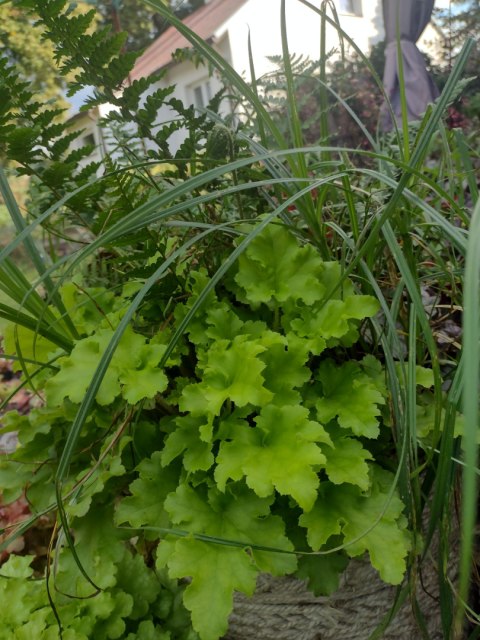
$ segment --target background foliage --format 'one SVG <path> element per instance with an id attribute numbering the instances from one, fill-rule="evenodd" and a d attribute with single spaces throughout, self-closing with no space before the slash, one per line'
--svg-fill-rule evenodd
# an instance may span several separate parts
<path id="1" fill-rule="evenodd" d="M 99 0 L 90 0 L 97 8 L 101 17 L 102 25 L 112 24 L 128 33 L 126 44 L 127 50 L 141 50 L 164 32 L 170 24 L 153 9 L 146 6 L 142 0 Z M 205 0 L 164 0 L 164 4 L 170 7 L 173 12 L 182 19 L 203 5 Z"/>

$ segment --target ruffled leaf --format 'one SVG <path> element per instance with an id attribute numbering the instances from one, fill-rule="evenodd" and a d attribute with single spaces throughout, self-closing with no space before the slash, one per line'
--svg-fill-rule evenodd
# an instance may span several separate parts
<path id="1" fill-rule="evenodd" d="M 301 516 L 299 524 L 307 528 L 307 539 L 313 550 L 319 550 L 334 535 L 342 535 L 346 553 L 353 558 L 368 551 L 372 565 L 378 570 L 383 581 L 393 584 L 401 584 L 406 568 L 405 559 L 410 548 L 410 538 L 406 530 L 407 524 L 406 518 L 402 514 L 404 507 L 403 503 L 395 492 L 391 495 L 393 475 L 377 467 L 372 467 L 372 486 L 369 492 L 362 492 L 356 487 L 345 484 L 337 486 L 327 482 L 321 485 L 317 502 L 311 511 Z"/>
<path id="2" fill-rule="evenodd" d="M 334 437 L 332 428 L 329 432 L 332 436 L 333 443 L 334 447 L 324 446 L 322 450 L 326 457 L 325 469 L 330 481 L 334 484 L 340 484 L 347 483 L 357 485 L 363 490 L 367 490 L 370 485 L 369 467 L 366 461 L 372 459 L 371 454 L 365 449 L 359 441 L 353 438 L 345 437 Z"/>
<path id="3" fill-rule="evenodd" d="M 385 404 L 385 399 L 375 383 L 362 369 L 360 365 L 355 362 L 348 362 L 337 367 L 332 360 L 326 360 L 321 363 L 316 377 L 322 383 L 323 396 L 318 399 L 316 403 L 317 414 L 320 421 L 326 424 L 337 417 L 339 425 L 345 429 L 349 429 L 356 435 L 371 438 L 378 437 L 379 427 L 380 406 Z"/>
<path id="4" fill-rule="evenodd" d="M 239 257 L 239 269 L 234 281 L 244 290 L 249 303 L 264 303 L 272 306 L 290 301 L 301 300 L 309 305 L 325 296 L 326 291 L 321 279 L 323 268 L 323 262 L 315 249 L 310 245 L 301 246 L 294 236 L 284 228 L 271 223 L 267 228 L 252 241 L 245 252 Z"/>
<path id="5" fill-rule="evenodd" d="M 247 423 L 237 426 L 230 442 L 222 442 L 217 458 L 217 467 L 215 471 L 215 478 L 220 489 L 224 490 L 228 479 L 238 480 L 244 476 L 248 485 L 261 497 L 273 495 L 275 488 L 280 494 L 292 496 L 304 510 L 310 509 L 315 501 L 319 480 L 316 472 L 319 466 L 324 464 L 326 459 L 316 442 L 331 442 L 329 436 L 321 425 L 308 419 L 308 411 L 300 406 L 288 406 L 278 407 L 271 405 L 264 408 L 255 420 L 257 427 L 252 429 Z"/>
<path id="6" fill-rule="evenodd" d="M 213 344 L 206 355 L 206 361 L 201 382 L 192 384 L 185 387 L 179 405 L 180 411 L 188 411 L 194 416 L 208 416 L 211 422 L 218 415 L 225 401 L 229 400 L 241 408 L 249 404 L 262 406 L 270 401 L 274 395 L 264 387 L 264 380 L 262 373 L 266 365 L 258 356 L 265 351 L 265 347 L 258 341 L 249 340 L 248 336 L 242 335 L 237 337 L 230 343 L 226 341 L 219 341 Z"/>

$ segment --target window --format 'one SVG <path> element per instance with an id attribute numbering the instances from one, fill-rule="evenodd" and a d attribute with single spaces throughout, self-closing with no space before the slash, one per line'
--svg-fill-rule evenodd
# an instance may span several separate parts
<path id="1" fill-rule="evenodd" d="M 339 9 L 340 13 L 345 14 L 357 16 L 362 16 L 361 0 L 339 0 Z"/>
<path id="2" fill-rule="evenodd" d="M 85 135 L 82 140 L 84 146 L 88 146 L 92 145 L 95 146 L 95 137 L 93 133 L 88 133 L 90 134 Z"/>
<path id="3" fill-rule="evenodd" d="M 206 80 L 192 87 L 193 105 L 197 108 L 201 109 L 206 107 L 210 101 L 212 97 L 211 85 L 209 80 Z"/>

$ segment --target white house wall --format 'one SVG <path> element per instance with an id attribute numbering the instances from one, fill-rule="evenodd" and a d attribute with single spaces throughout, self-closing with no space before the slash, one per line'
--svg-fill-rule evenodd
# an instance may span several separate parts
<path id="1" fill-rule="evenodd" d="M 267 57 L 282 54 L 280 16 L 281 0 L 251 0 L 245 4 L 214 33 L 213 47 L 226 58 L 237 72 L 249 80 L 248 34 L 250 33 L 257 77 L 261 76 L 275 68 Z M 287 0 L 287 28 L 290 53 L 301 54 L 312 59 L 318 59 L 320 54 L 320 16 L 303 5 L 297 0 Z M 160 87 L 175 85 L 175 91 L 173 95 L 187 105 L 194 104 L 193 88 L 203 82 L 210 81 L 212 94 L 216 93 L 221 87 L 221 82 L 215 75 L 209 79 L 207 69 L 203 67 L 196 68 L 189 60 L 170 66 L 161 82 L 151 87 L 149 93 Z M 362 0 L 365 8 L 361 17 L 344 15 L 340 16 L 342 28 L 347 32 L 354 35 L 357 46 L 367 52 L 373 43 L 381 39 L 381 17 L 379 1 Z M 327 30 L 327 50 L 338 48 L 338 36 L 336 30 L 330 26 Z M 186 131 L 177 131 L 170 138 L 170 147 L 174 153 L 185 139 Z M 176 116 L 167 106 L 159 110 L 158 122 L 166 122 Z"/>
<path id="2" fill-rule="evenodd" d="M 222 84 L 216 74 L 209 77 L 207 68 L 202 66 L 196 67 L 191 61 L 185 61 L 168 68 L 166 73 L 160 82 L 153 84 L 145 94 L 145 97 L 154 92 L 158 89 L 170 86 L 176 86 L 172 96 L 178 99 L 186 106 L 194 104 L 194 88 L 209 81 L 212 98 L 222 87 Z M 172 152 L 176 151 L 184 140 L 187 132 L 183 129 L 175 132 L 170 136 L 169 141 Z M 176 112 L 172 111 L 167 105 L 159 109 L 157 123 L 164 123 L 170 121 L 177 116 Z M 219 53 L 228 57 L 229 49 L 228 43 L 224 37 L 215 47 Z M 227 113 L 228 105 L 224 105 L 223 113 Z M 153 147 L 153 143 L 147 142 L 147 147 Z"/>
<path id="3" fill-rule="evenodd" d="M 248 37 L 250 32 L 256 75 L 260 76 L 273 70 L 274 66 L 269 62 L 268 57 L 282 54 L 281 30 L 281 0 L 250 0 L 237 11 L 225 24 L 223 29 L 228 30 L 230 40 L 232 63 L 235 69 L 249 78 Z M 286 0 L 286 19 L 289 50 L 291 54 L 300 54 L 313 60 L 318 60 L 320 56 L 320 38 L 321 20 L 320 15 L 296 0 Z M 381 39 L 383 34 L 381 4 L 379 0 L 362 0 L 362 16 L 339 15 L 340 24 L 343 30 L 348 33 L 362 51 L 367 53 L 373 44 Z M 339 38 L 335 28 L 327 24 L 326 52 L 339 48 Z M 311 3 L 320 7 L 320 2 Z"/>
<path id="4" fill-rule="evenodd" d="M 70 150 L 75 150 L 83 147 L 88 144 L 94 144 L 95 147 L 90 156 L 79 161 L 78 168 L 81 169 L 92 161 L 96 162 L 100 162 L 103 156 L 102 143 L 102 133 L 98 125 L 99 116 L 97 110 L 93 110 L 80 113 L 69 121 L 69 131 L 73 132 L 82 131 L 81 135 L 71 143 Z"/>

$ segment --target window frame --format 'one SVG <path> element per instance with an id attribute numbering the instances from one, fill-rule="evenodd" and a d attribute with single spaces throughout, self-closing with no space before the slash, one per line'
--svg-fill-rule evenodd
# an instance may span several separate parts
<path id="1" fill-rule="evenodd" d="M 191 98 L 191 104 L 197 109 L 203 109 L 207 107 L 213 96 L 210 78 L 206 77 L 201 80 L 196 82 L 189 87 L 189 91 Z"/>

